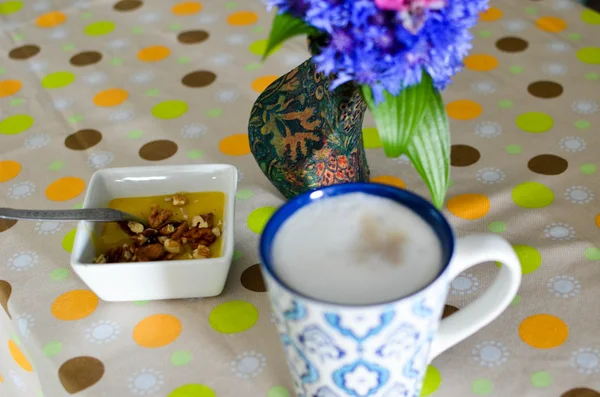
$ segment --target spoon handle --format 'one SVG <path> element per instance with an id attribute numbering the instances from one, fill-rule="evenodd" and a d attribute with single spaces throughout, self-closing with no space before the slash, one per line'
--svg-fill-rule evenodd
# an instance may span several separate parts
<path id="1" fill-rule="evenodd" d="M 78 221 L 103 222 L 116 222 L 134 220 L 129 215 L 117 210 L 108 208 L 81 209 L 75 210 L 37 210 L 0 208 L 0 218 L 19 220 L 31 220 Z"/>

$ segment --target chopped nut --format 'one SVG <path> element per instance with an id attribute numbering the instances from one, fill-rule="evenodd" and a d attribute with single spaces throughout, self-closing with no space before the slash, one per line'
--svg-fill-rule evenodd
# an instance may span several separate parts
<path id="1" fill-rule="evenodd" d="M 102 264 L 107 263 L 107 258 L 104 254 L 100 254 L 95 260 L 94 263 L 98 264 Z"/>
<path id="2" fill-rule="evenodd" d="M 219 226 L 221 226 L 223 223 L 220 219 L 217 224 Z"/>
<path id="3" fill-rule="evenodd" d="M 196 216 L 194 216 L 192 220 L 192 227 L 205 228 L 209 227 L 208 226 L 208 223 L 206 222 L 202 216 L 198 215 Z"/>
<path id="4" fill-rule="evenodd" d="M 164 245 L 164 242 L 169 239 L 167 236 L 159 236 L 158 239 L 159 243 Z"/>
<path id="5" fill-rule="evenodd" d="M 176 206 L 180 207 L 185 205 L 189 202 L 188 201 L 187 197 L 181 194 L 176 194 L 173 196 L 172 203 L 175 207 Z"/>
<path id="6" fill-rule="evenodd" d="M 159 260 L 163 258 L 166 254 L 164 246 L 160 244 L 151 244 L 140 248 L 137 252 L 137 261 L 141 262 Z"/>
<path id="7" fill-rule="evenodd" d="M 148 240 L 149 239 L 142 234 L 139 234 L 133 237 L 133 239 L 140 245 L 145 245 Z"/>
<path id="8" fill-rule="evenodd" d="M 172 201 L 172 198 L 171 197 L 166 197 L 168 198 L 164 198 L 165 203 L 166 202 L 168 202 Z"/>
<path id="9" fill-rule="evenodd" d="M 199 245 L 192 253 L 193 258 L 196 259 L 206 259 L 211 257 L 210 249 L 207 246 L 203 245 Z"/>
<path id="10" fill-rule="evenodd" d="M 132 258 L 132 253 L 128 250 L 123 252 L 123 258 L 128 261 Z"/>
<path id="11" fill-rule="evenodd" d="M 186 244 L 188 240 L 186 239 L 188 238 L 183 237 L 181 240 L 182 244 Z"/>
<path id="12" fill-rule="evenodd" d="M 170 219 L 173 214 L 171 210 L 159 208 L 158 206 L 153 206 L 148 220 L 149 222 L 149 226 L 154 229 L 159 229 Z"/>
<path id="13" fill-rule="evenodd" d="M 165 239 L 164 245 L 165 249 L 170 253 L 174 253 L 176 254 L 180 252 L 181 250 L 181 243 L 177 241 L 171 239 L 167 239 L 166 241 Z"/>
<path id="14" fill-rule="evenodd" d="M 182 214 L 182 216 L 184 219 L 188 219 L 188 215 L 184 209 L 182 208 L 180 208 L 180 210 Z"/>
<path id="15" fill-rule="evenodd" d="M 176 258 L 177 254 L 175 253 L 168 253 L 165 257 L 164 259 L 167 260 L 171 260 Z"/>
<path id="16" fill-rule="evenodd" d="M 188 226 L 187 222 L 184 222 L 178 226 L 176 230 L 171 237 L 171 239 L 175 240 L 179 240 L 188 230 Z"/>
<path id="17" fill-rule="evenodd" d="M 145 237 L 150 238 L 156 236 L 158 233 L 159 232 L 155 229 L 149 228 L 145 230 L 144 230 L 142 234 Z"/>
<path id="18" fill-rule="evenodd" d="M 217 227 L 216 227 L 212 229 L 213 234 L 218 238 L 221 234 L 221 230 Z"/>
<path id="19" fill-rule="evenodd" d="M 191 228 L 185 235 L 185 237 L 193 241 L 194 243 L 206 245 L 211 245 L 217 238 L 210 228 Z"/>
<path id="20" fill-rule="evenodd" d="M 127 225 L 128 225 L 128 227 L 133 233 L 138 234 L 144 232 L 145 227 L 141 223 L 132 221 L 129 221 Z"/>
<path id="21" fill-rule="evenodd" d="M 164 226 L 159 230 L 159 232 L 160 234 L 164 236 L 168 236 L 172 235 L 175 231 L 176 230 L 174 225 L 172 224 L 168 224 Z"/>
<path id="22" fill-rule="evenodd" d="M 207 227 L 212 228 L 214 224 L 214 215 L 213 213 L 210 213 L 202 215 L 203 219 L 205 220 L 208 225 Z"/>
<path id="23" fill-rule="evenodd" d="M 182 255 L 181 255 L 180 259 L 186 260 L 187 259 L 193 259 L 193 257 L 191 253 L 187 252 Z"/>

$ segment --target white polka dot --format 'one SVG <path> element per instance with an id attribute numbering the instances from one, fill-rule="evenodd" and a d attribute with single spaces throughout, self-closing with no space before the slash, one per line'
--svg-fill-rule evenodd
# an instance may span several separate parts
<path id="1" fill-rule="evenodd" d="M 32 315 L 27 313 L 24 313 L 17 316 L 16 319 L 17 328 L 20 334 L 24 339 L 28 339 L 28 338 L 35 323 L 35 319 Z"/>
<path id="2" fill-rule="evenodd" d="M 207 127 L 205 125 L 197 123 L 193 123 L 195 124 L 189 124 L 183 127 L 181 131 L 181 134 L 186 138 L 199 138 L 204 135 L 207 131 Z"/>
<path id="3" fill-rule="evenodd" d="M 553 7 L 556 10 L 560 11 L 569 10 L 573 8 L 574 4 L 573 0 L 555 0 Z"/>
<path id="4" fill-rule="evenodd" d="M 127 47 L 130 45 L 130 41 L 128 39 L 124 38 L 117 38 L 119 39 L 114 39 L 110 41 L 109 41 L 108 45 L 113 49 L 122 49 Z"/>
<path id="5" fill-rule="evenodd" d="M 215 99 L 219 102 L 225 103 L 234 101 L 240 96 L 239 92 L 233 89 L 223 89 L 218 91 L 215 95 Z"/>
<path id="6" fill-rule="evenodd" d="M 26 391 L 27 390 L 27 386 L 25 382 L 23 380 L 15 371 L 11 370 L 9 372 L 9 376 L 12 381 L 17 388 L 22 391 Z"/>
<path id="7" fill-rule="evenodd" d="M 230 64 L 234 59 L 233 55 L 229 54 L 220 54 L 211 58 L 209 61 L 212 65 L 217 66 L 222 66 Z"/>
<path id="8" fill-rule="evenodd" d="M 67 38 L 70 34 L 69 30 L 66 29 L 61 27 L 57 27 L 52 29 L 49 34 L 50 38 L 59 40 Z"/>
<path id="9" fill-rule="evenodd" d="M 235 375 L 240 378 L 247 379 L 251 377 L 255 377 L 262 372 L 266 364 L 266 359 L 264 355 L 253 351 L 249 351 L 237 356 L 236 359 L 231 362 L 231 368 Z"/>
<path id="10" fill-rule="evenodd" d="M 501 182 L 505 177 L 505 173 L 498 169 L 492 168 L 485 168 L 478 171 L 476 175 L 477 180 L 483 183 L 488 184 L 493 184 Z"/>
<path id="11" fill-rule="evenodd" d="M 210 24 L 214 23 L 217 19 L 217 17 L 215 15 L 211 14 L 203 14 L 196 18 L 197 23 L 200 24 Z"/>
<path id="12" fill-rule="evenodd" d="M 58 98 L 54 99 L 53 104 L 55 109 L 61 111 L 65 110 L 71 107 L 73 103 L 73 100 L 69 98 Z"/>
<path id="13" fill-rule="evenodd" d="M 86 335 L 86 339 L 90 342 L 96 344 L 101 344 L 110 342 L 116 339 L 117 335 L 121 333 L 121 328 L 116 322 L 103 320 L 98 322 L 93 323 L 90 327 L 85 330 Z"/>
<path id="14" fill-rule="evenodd" d="M 507 20 L 503 22 L 503 25 L 506 30 L 510 32 L 520 32 L 524 30 L 529 26 L 528 22 L 522 19 L 510 19 L 512 20 Z"/>
<path id="15" fill-rule="evenodd" d="M 483 366 L 492 367 L 499 366 L 503 364 L 507 361 L 509 354 L 507 347 L 502 343 L 494 341 L 485 341 L 476 345 L 472 350 L 472 355 L 474 360 Z"/>
<path id="16" fill-rule="evenodd" d="M 553 223 L 548 225 L 544 229 L 544 233 L 547 238 L 554 240 L 569 240 L 574 238 L 575 234 L 574 228 L 567 224 L 561 223 Z"/>
<path id="17" fill-rule="evenodd" d="M 559 63 L 547 63 L 542 66 L 543 71 L 547 74 L 553 76 L 561 76 L 565 75 L 568 71 L 568 67 L 566 65 Z"/>
<path id="18" fill-rule="evenodd" d="M 139 16 L 139 19 L 141 22 L 150 23 L 159 21 L 162 17 L 160 13 L 156 12 L 146 12 L 148 13 L 144 13 Z"/>
<path id="19" fill-rule="evenodd" d="M 578 137 L 573 137 L 572 136 L 568 137 L 562 138 L 559 144 L 561 148 L 569 152 L 576 152 L 583 151 L 586 147 L 586 143 L 582 138 Z"/>
<path id="20" fill-rule="evenodd" d="M 598 104 L 593 100 L 577 100 L 572 103 L 572 110 L 579 114 L 590 114 L 594 113 L 598 111 Z"/>
<path id="21" fill-rule="evenodd" d="M 49 10 L 51 6 L 51 4 L 45 1 L 39 1 L 34 4 L 33 3 L 32 9 L 37 12 L 40 12 Z"/>
<path id="22" fill-rule="evenodd" d="M 548 291 L 558 297 L 567 298 L 573 297 L 579 294 L 581 290 L 581 286 L 579 282 L 576 278 L 570 276 L 566 276 L 557 276 L 553 277 L 548 281 L 547 285 Z"/>
<path id="23" fill-rule="evenodd" d="M 110 121 L 115 122 L 121 122 L 129 120 L 132 120 L 135 116 L 135 114 L 133 110 L 125 109 L 120 109 L 110 113 L 109 117 Z"/>
<path id="24" fill-rule="evenodd" d="M 13 199 L 22 199 L 31 196 L 36 189 L 35 185 L 32 182 L 26 181 L 25 182 L 21 182 L 13 184 L 8 191 L 8 196 Z"/>
<path id="25" fill-rule="evenodd" d="M 51 142 L 51 137 L 47 134 L 35 134 L 31 136 L 25 141 L 25 146 L 30 149 L 38 149 L 43 147 L 47 145 Z"/>
<path id="26" fill-rule="evenodd" d="M 597 373 L 600 373 L 600 350 L 593 348 L 580 348 L 572 353 L 571 358 L 571 365 L 576 368 L 578 372 L 582 374 L 589 375 Z"/>
<path id="27" fill-rule="evenodd" d="M 29 67 L 31 71 L 36 72 L 42 72 L 46 70 L 48 66 L 48 61 L 46 60 L 30 60 L 29 63 Z"/>
<path id="28" fill-rule="evenodd" d="M 107 76 L 105 73 L 101 72 L 94 72 L 84 76 L 83 77 L 84 82 L 90 85 L 100 85 L 107 81 Z"/>
<path id="29" fill-rule="evenodd" d="M 502 127 L 496 122 L 485 121 L 480 123 L 475 126 L 475 133 L 479 136 L 483 138 L 491 138 L 496 137 L 500 135 L 502 131 Z"/>
<path id="30" fill-rule="evenodd" d="M 133 74 L 130 79 L 133 83 L 140 84 L 146 83 L 151 81 L 154 80 L 154 72 L 150 70 L 143 70 L 145 71 L 140 71 Z"/>
<path id="31" fill-rule="evenodd" d="M 553 41 L 547 44 L 547 46 L 550 51 L 557 53 L 563 53 L 568 52 L 571 48 L 567 43 L 558 41 Z"/>
<path id="32" fill-rule="evenodd" d="M 62 224 L 61 222 L 49 221 L 43 221 L 41 222 L 37 222 L 35 228 L 36 231 L 41 235 L 52 235 L 58 232 L 62 229 Z"/>
<path id="33" fill-rule="evenodd" d="M 248 36 L 243 34 L 236 34 L 229 36 L 226 40 L 228 44 L 233 45 L 240 45 L 247 44 L 248 42 Z"/>
<path id="34" fill-rule="evenodd" d="M 114 159 L 114 154 L 110 152 L 103 151 L 101 152 L 96 152 L 89 155 L 88 159 L 88 163 L 90 167 L 98 169 L 103 168 L 110 164 Z"/>
<path id="35" fill-rule="evenodd" d="M 17 271 L 23 271 L 33 267 L 37 264 L 39 258 L 38 254 L 32 251 L 23 251 L 13 255 L 8 259 L 7 264 L 10 270 Z"/>
<path id="36" fill-rule="evenodd" d="M 160 372 L 152 369 L 145 368 L 133 374 L 128 380 L 128 387 L 133 394 L 141 396 L 152 394 L 159 390 L 164 383 L 164 377 Z"/>
<path id="37" fill-rule="evenodd" d="M 584 186 L 574 186 L 569 188 L 565 192 L 565 198 L 573 203 L 578 204 L 585 204 L 593 201 L 594 197 L 594 193 L 588 188 Z"/>
<path id="38" fill-rule="evenodd" d="M 496 91 L 496 86 L 493 82 L 489 81 L 477 81 L 479 82 L 475 82 L 471 85 L 471 89 L 475 92 L 479 94 L 485 95 L 493 93 Z"/>
<path id="39" fill-rule="evenodd" d="M 469 273 L 462 273 L 452 281 L 451 286 L 451 293 L 455 295 L 468 295 L 473 293 L 477 291 L 479 287 L 479 282 L 477 278 L 473 274 Z"/>

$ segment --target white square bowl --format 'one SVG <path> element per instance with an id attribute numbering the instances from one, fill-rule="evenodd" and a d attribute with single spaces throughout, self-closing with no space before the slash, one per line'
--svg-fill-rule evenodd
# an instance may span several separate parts
<path id="1" fill-rule="evenodd" d="M 175 165 L 103 169 L 94 173 L 90 181 L 84 202 L 83 208 L 93 208 L 106 207 L 113 198 L 169 195 L 178 192 L 224 192 L 225 202 L 222 236 L 223 242 L 222 255 L 218 258 L 106 264 L 93 264 L 96 253 L 91 237 L 102 233 L 102 223 L 79 222 L 71 257 L 71 265 L 76 274 L 85 282 L 92 291 L 105 301 L 125 301 L 207 297 L 219 295 L 223 290 L 232 259 L 234 247 L 234 219 L 235 195 L 237 187 L 237 170 L 234 166 L 225 164 L 203 164 L 201 165 Z"/>

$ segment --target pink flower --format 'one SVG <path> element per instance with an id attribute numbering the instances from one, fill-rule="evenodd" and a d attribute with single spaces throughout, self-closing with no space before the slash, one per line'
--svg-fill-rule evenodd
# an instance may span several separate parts
<path id="1" fill-rule="evenodd" d="M 393 10 L 401 12 L 405 12 L 414 13 L 419 10 L 432 9 L 439 9 L 445 7 L 446 0 L 374 0 L 377 7 L 384 10 Z"/>

